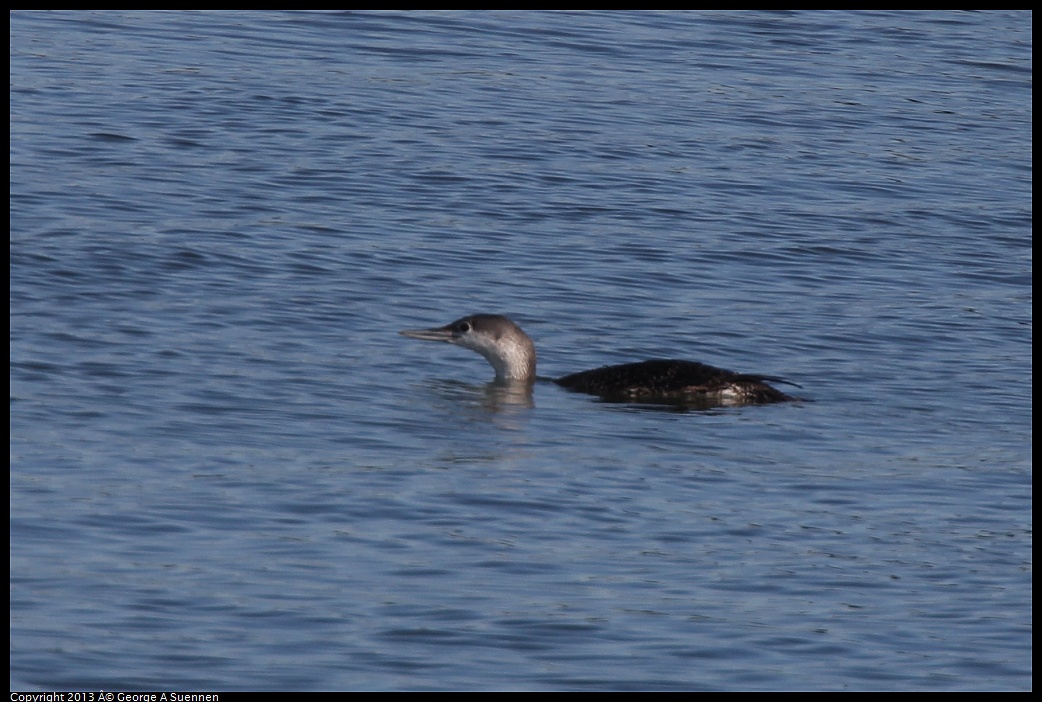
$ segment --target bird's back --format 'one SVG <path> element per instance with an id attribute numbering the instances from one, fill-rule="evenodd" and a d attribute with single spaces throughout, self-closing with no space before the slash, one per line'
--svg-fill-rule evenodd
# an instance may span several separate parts
<path id="1" fill-rule="evenodd" d="M 649 360 L 605 367 L 568 375 L 556 380 L 557 384 L 574 391 L 597 395 L 610 400 L 633 401 L 676 401 L 752 403 L 765 403 L 785 401 L 794 399 L 766 383 L 781 380 L 769 376 L 742 374 L 697 362 L 680 360 Z"/>

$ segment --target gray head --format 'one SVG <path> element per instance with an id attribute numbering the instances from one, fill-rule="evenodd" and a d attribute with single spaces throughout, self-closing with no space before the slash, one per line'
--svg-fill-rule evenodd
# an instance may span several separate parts
<path id="1" fill-rule="evenodd" d="M 525 332 L 506 316 L 491 314 L 476 314 L 462 318 L 442 327 L 427 329 L 400 331 L 402 335 L 417 339 L 446 342 L 476 351 L 486 358 L 495 369 L 497 380 L 515 380 L 534 381 L 536 374 L 536 354 L 534 345 Z"/>

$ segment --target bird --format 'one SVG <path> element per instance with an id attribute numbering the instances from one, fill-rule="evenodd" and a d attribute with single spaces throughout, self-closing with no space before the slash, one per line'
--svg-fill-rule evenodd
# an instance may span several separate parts
<path id="1" fill-rule="evenodd" d="M 704 406 L 758 404 L 793 401 L 797 399 L 771 386 L 768 382 L 797 385 L 777 376 L 739 373 L 695 361 L 664 359 L 655 359 L 596 368 L 551 379 L 556 384 L 572 391 L 598 396 L 609 401 L 646 403 L 695 404 Z M 503 315 L 482 313 L 465 316 L 441 327 L 403 330 L 400 334 L 410 338 L 448 343 L 475 351 L 483 356 L 495 369 L 495 382 L 532 385 L 536 379 L 536 350 L 531 338 L 511 319 Z"/>

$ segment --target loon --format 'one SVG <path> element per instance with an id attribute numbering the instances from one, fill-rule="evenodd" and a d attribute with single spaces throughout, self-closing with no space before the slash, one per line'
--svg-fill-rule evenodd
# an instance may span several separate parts
<path id="1" fill-rule="evenodd" d="M 738 373 L 697 362 L 681 360 L 649 360 L 597 368 L 552 379 L 556 384 L 573 391 L 599 396 L 610 401 L 714 404 L 727 405 L 772 403 L 797 400 L 769 385 L 766 381 L 796 385 L 780 378 L 763 375 Z M 405 337 L 449 343 L 481 353 L 495 369 L 497 381 L 532 384 L 536 379 L 536 351 L 531 338 L 509 318 L 495 314 L 473 314 L 436 328 L 400 331 Z"/>

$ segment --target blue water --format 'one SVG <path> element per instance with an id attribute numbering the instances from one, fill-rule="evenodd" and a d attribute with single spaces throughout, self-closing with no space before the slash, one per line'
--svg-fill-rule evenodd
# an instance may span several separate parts
<path id="1" fill-rule="evenodd" d="M 1031 13 L 277 13 L 19 12 L 10 15 L 11 686 L 60 689 L 1028 690 L 1032 687 L 1031 385 L 1032 17 Z M 683 412 L 605 403 L 541 382 L 530 398 L 503 397 L 479 355 L 397 336 L 480 310 L 509 313 L 535 338 L 544 377 L 617 362 L 672 356 L 792 379 L 808 403 Z"/>

